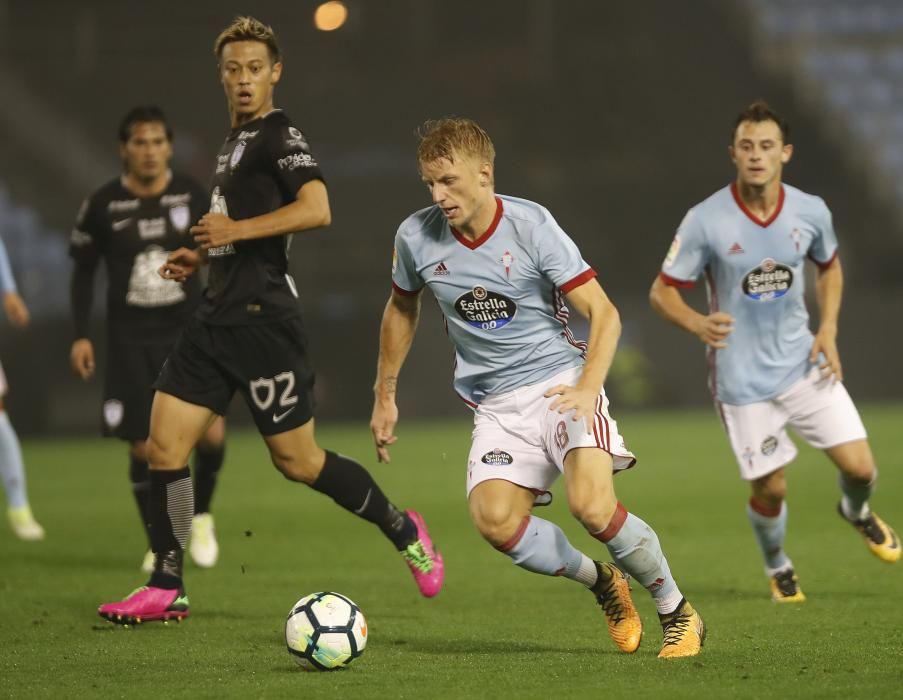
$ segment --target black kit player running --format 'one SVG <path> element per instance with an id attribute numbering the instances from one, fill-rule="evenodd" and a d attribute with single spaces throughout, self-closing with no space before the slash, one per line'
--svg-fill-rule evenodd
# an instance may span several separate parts
<path id="1" fill-rule="evenodd" d="M 189 613 L 182 578 L 182 558 L 189 530 L 193 492 L 186 456 L 204 428 L 238 390 L 245 398 L 277 469 L 289 480 L 305 483 L 360 517 L 378 526 L 401 554 L 425 597 L 438 594 L 445 570 L 419 514 L 396 509 L 363 466 L 353 460 L 321 448 L 314 437 L 312 378 L 293 280 L 288 275 L 288 248 L 291 235 L 331 223 L 328 195 L 319 167 L 303 135 L 274 104 L 273 93 L 285 72 L 274 30 L 253 17 L 238 17 L 215 39 L 214 50 L 233 128 L 216 159 L 210 211 L 190 230 L 204 255 L 186 248 L 174 251 L 160 270 L 161 277 L 178 281 L 193 275 L 205 258 L 210 265 L 209 284 L 198 312 L 183 332 L 157 382 L 148 443 L 154 570 L 148 583 L 123 600 L 99 606 L 98 614 L 114 622 L 180 619 Z"/>

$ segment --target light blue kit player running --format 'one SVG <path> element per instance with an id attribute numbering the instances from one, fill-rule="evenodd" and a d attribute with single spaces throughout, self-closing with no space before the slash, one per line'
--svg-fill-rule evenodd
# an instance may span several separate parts
<path id="1" fill-rule="evenodd" d="M 621 651 L 632 653 L 640 643 L 642 625 L 629 594 L 625 572 L 649 590 L 659 611 L 665 639 L 659 657 L 670 658 L 698 655 L 705 635 L 703 621 L 679 591 L 653 529 L 618 503 L 612 484 L 613 473 L 635 463 L 609 413 L 603 382 L 611 364 L 620 331 L 619 316 L 573 242 L 543 207 L 525 200 L 494 194 L 494 146 L 485 131 L 469 119 L 446 119 L 425 123 L 417 156 L 422 178 L 432 195 L 434 205 L 407 218 L 396 233 L 392 293 L 382 320 L 372 429 L 380 461 L 388 461 L 398 415 L 395 397 L 398 375 L 416 332 L 422 288 L 429 286 L 444 315 L 449 336 L 456 350 L 455 389 L 476 415 L 468 466 L 467 489 L 471 516 L 482 537 L 524 569 L 541 574 L 563 576 L 582 583 L 594 593 L 606 617 L 609 633 Z M 534 504 L 563 472 L 571 511 L 594 538 L 605 544 L 617 564 L 597 562 L 573 547 L 559 527 L 532 514 Z M 589 320 L 589 340 L 577 342 L 567 325 L 569 311 L 565 302 Z"/>
<path id="2" fill-rule="evenodd" d="M 708 347 L 711 389 L 742 475 L 753 488 L 747 511 L 765 561 L 774 601 L 799 602 L 806 600 L 784 546 L 787 517 L 785 467 L 798 453 L 785 428 L 789 425 L 809 444 L 824 451 L 839 469 L 842 495 L 838 508 L 841 516 L 857 528 L 874 554 L 888 563 L 900 559 L 900 544 L 892 529 L 870 510 L 868 502 L 878 475 L 862 421 L 843 384 L 836 337 L 842 290 L 842 274 L 831 214 L 823 200 L 781 182 L 782 168 L 793 156 L 785 121 L 760 100 L 743 111 L 736 120 L 730 152 L 738 179 L 688 211 L 680 226 L 650 294 L 652 305 L 662 316 L 700 338 Z M 817 266 L 816 294 L 821 320 L 816 335 L 810 333 L 804 295 L 804 271 L 807 258 Z M 692 286 L 699 275 L 705 275 L 711 313 L 700 314 L 684 302 L 679 289 Z"/>
<path id="3" fill-rule="evenodd" d="M 17 537 L 23 540 L 40 540 L 44 538 L 45 532 L 41 525 L 35 520 L 30 507 L 27 494 L 24 462 L 20 445 L 17 435 L 6 412 L 3 400 L 8 388 L 6 377 L 0 365 L 0 475 L 7 502 L 7 515 L 10 525 Z M 0 291 L 2 298 L 4 311 L 10 323 L 20 328 L 28 325 L 30 317 L 27 307 L 18 292 L 4 242 L 0 239 Z"/>

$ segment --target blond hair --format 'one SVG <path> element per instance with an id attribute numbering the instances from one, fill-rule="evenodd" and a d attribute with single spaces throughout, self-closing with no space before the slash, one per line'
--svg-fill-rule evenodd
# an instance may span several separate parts
<path id="1" fill-rule="evenodd" d="M 449 117 L 425 122 L 417 131 L 420 141 L 417 151 L 417 163 L 429 163 L 442 158 L 454 162 L 455 156 L 473 156 L 481 162 L 494 163 L 495 153 L 494 145 L 485 130 L 472 120 L 465 118 Z"/>
<path id="2" fill-rule="evenodd" d="M 257 41 L 266 44 L 272 64 L 281 62 L 281 53 L 278 46 L 274 30 L 268 25 L 250 16 L 237 16 L 220 34 L 214 42 L 214 52 L 218 62 L 221 60 L 224 46 L 229 43 L 241 41 Z"/>

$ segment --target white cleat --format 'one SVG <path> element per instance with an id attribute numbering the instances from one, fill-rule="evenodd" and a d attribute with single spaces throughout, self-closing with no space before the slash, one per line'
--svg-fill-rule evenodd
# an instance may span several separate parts
<path id="1" fill-rule="evenodd" d="M 201 513 L 193 516 L 189 552 L 194 563 L 198 566 L 204 568 L 214 567 L 218 558 L 219 549 L 215 534 L 213 515 L 209 513 Z"/>
<path id="2" fill-rule="evenodd" d="M 148 550 L 144 556 L 142 562 L 140 569 L 143 573 L 149 574 L 153 572 L 154 568 L 155 560 L 155 556 L 152 550 Z"/>
<path id="3" fill-rule="evenodd" d="M 22 540 L 31 541 L 43 540 L 45 536 L 45 532 L 43 528 L 35 519 L 29 506 L 26 505 L 18 508 L 9 508 L 7 513 L 10 524 L 17 537 Z"/>

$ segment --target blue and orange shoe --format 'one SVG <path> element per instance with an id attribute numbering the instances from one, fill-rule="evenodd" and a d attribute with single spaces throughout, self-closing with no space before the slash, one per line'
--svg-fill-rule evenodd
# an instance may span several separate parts
<path id="1" fill-rule="evenodd" d="M 180 621 L 189 615 L 189 600 L 183 589 L 166 589 L 148 586 L 141 586 L 121 601 L 103 604 L 98 607 L 98 614 L 114 624 L 133 625 L 148 621 L 165 621 L 173 620 Z"/>
<path id="2" fill-rule="evenodd" d="M 417 511 L 407 510 L 406 514 L 415 524 L 417 532 L 417 539 L 406 547 L 401 553 L 413 575 L 420 591 L 423 596 L 429 598 L 436 596 L 441 590 L 444 580 L 444 563 L 441 554 L 435 549 L 422 516 Z"/>

